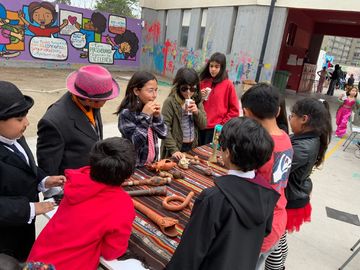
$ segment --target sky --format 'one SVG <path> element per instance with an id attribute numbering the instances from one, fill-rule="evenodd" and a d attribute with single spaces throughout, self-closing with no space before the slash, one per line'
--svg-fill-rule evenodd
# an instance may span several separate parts
<path id="1" fill-rule="evenodd" d="M 96 4 L 96 0 L 71 0 L 71 5 L 77 7 L 84 8 L 93 9 Z M 141 15 L 141 11 L 140 7 L 139 7 L 134 10 L 134 15 L 136 15 L 139 19 Z"/>

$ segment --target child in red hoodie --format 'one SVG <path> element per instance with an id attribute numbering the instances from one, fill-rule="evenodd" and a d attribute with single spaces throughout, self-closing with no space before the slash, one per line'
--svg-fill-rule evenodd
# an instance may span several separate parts
<path id="1" fill-rule="evenodd" d="M 215 52 L 210 58 L 200 75 L 200 88 L 204 100 L 203 103 L 207 118 L 207 126 L 204 130 L 200 130 L 199 137 L 199 145 L 209 144 L 212 140 L 215 125 L 219 124 L 223 125 L 232 118 L 239 116 L 239 101 L 233 83 L 228 79 L 228 75 L 226 69 L 226 57 L 223 53 Z"/>
<path id="2" fill-rule="evenodd" d="M 114 137 L 96 143 L 90 153 L 90 166 L 74 169 L 65 170 L 67 182 L 64 188 L 64 196 L 57 211 L 38 237 L 28 257 L 28 261 L 39 261 L 52 264 L 59 270 L 83 269 L 84 265 L 87 270 L 97 269 L 101 255 L 107 260 L 118 258 L 126 252 L 135 214 L 134 208 L 131 198 L 121 187 L 122 182 L 131 176 L 135 167 L 135 150 L 131 142 L 126 139 Z"/>

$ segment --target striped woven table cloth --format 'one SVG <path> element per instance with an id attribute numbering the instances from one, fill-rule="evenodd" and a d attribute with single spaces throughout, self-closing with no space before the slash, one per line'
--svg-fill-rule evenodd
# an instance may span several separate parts
<path id="1" fill-rule="evenodd" d="M 162 216 L 174 218 L 180 220 L 177 226 L 178 236 L 174 238 L 170 238 L 162 233 L 157 225 L 150 220 L 145 215 L 136 210 L 136 216 L 133 225 L 132 234 L 129 243 L 128 253 L 118 260 L 131 258 L 135 258 L 143 262 L 145 268 L 157 270 L 162 269 L 166 266 L 180 241 L 183 231 L 191 215 L 191 211 L 188 207 L 178 212 L 174 212 L 167 210 L 162 207 L 162 202 L 165 196 L 144 196 L 132 198 L 150 208 Z M 200 159 L 201 165 L 189 165 L 189 170 L 184 170 L 177 166 L 171 171 L 180 171 L 184 174 L 184 179 L 174 179 L 167 187 L 167 196 L 172 195 L 177 195 L 185 197 L 192 191 L 196 194 L 191 201 L 193 202 L 203 189 L 214 186 L 213 180 L 216 176 L 223 175 L 227 173 L 226 169 L 216 164 L 209 164 L 207 161 L 212 152 L 212 148 L 208 146 L 202 146 L 194 149 L 188 153 L 188 157 L 197 155 Z M 157 174 L 150 171 L 145 168 L 138 168 L 129 180 L 144 180 Z M 209 165 L 213 169 L 214 176 L 206 176 L 200 168 L 208 168 Z M 149 186 L 133 186 L 131 187 L 124 187 L 126 191 L 152 188 Z"/>

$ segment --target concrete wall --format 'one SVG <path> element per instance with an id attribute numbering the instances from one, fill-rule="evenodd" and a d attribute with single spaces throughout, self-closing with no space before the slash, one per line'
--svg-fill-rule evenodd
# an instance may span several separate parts
<path id="1" fill-rule="evenodd" d="M 197 49 L 199 40 L 201 17 L 201 8 L 192 9 L 189 36 L 186 48 L 178 47 L 181 29 L 182 11 L 177 9 L 167 11 L 170 18 L 165 39 L 161 39 L 161 34 L 155 37 L 153 29 L 164 29 L 161 22 L 161 15 L 163 11 L 156 11 L 143 7 L 143 18 L 145 22 L 143 33 L 142 68 L 173 78 L 178 69 L 183 66 L 192 67 L 200 71 L 213 52 L 219 51 L 227 55 L 227 69 L 231 80 L 238 81 L 255 78 L 260 53 L 264 36 L 269 7 L 261 6 L 230 7 L 208 8 L 206 28 L 202 50 Z M 278 59 L 284 29 L 287 17 L 287 8 L 275 8 L 267 49 L 265 54 L 264 65 L 261 76 L 261 81 L 270 81 Z"/>

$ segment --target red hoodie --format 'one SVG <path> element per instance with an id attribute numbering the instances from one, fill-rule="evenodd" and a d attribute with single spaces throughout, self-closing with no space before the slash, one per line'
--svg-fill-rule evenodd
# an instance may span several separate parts
<path id="1" fill-rule="evenodd" d="M 127 248 L 132 227 L 132 223 L 135 217 L 134 207 L 130 197 L 120 186 L 111 186 L 91 180 L 89 175 L 90 171 L 90 167 L 85 167 L 75 170 L 66 170 L 65 173 L 67 180 L 64 191 L 64 196 L 56 213 L 43 230 L 35 242 L 27 261 L 37 261 L 53 264 L 57 270 L 64 270 L 81 269 L 94 270 L 98 268 L 100 256 L 103 256 L 107 260 L 112 260 L 124 254 Z"/>
<path id="2" fill-rule="evenodd" d="M 204 108 L 207 116 L 207 129 L 214 128 L 217 123 L 222 125 L 232 118 L 239 116 L 239 102 L 233 83 L 228 79 L 226 79 L 212 87 L 212 79 L 205 79 L 200 82 L 200 90 L 207 87 L 212 88 L 207 101 L 203 101 Z"/>

